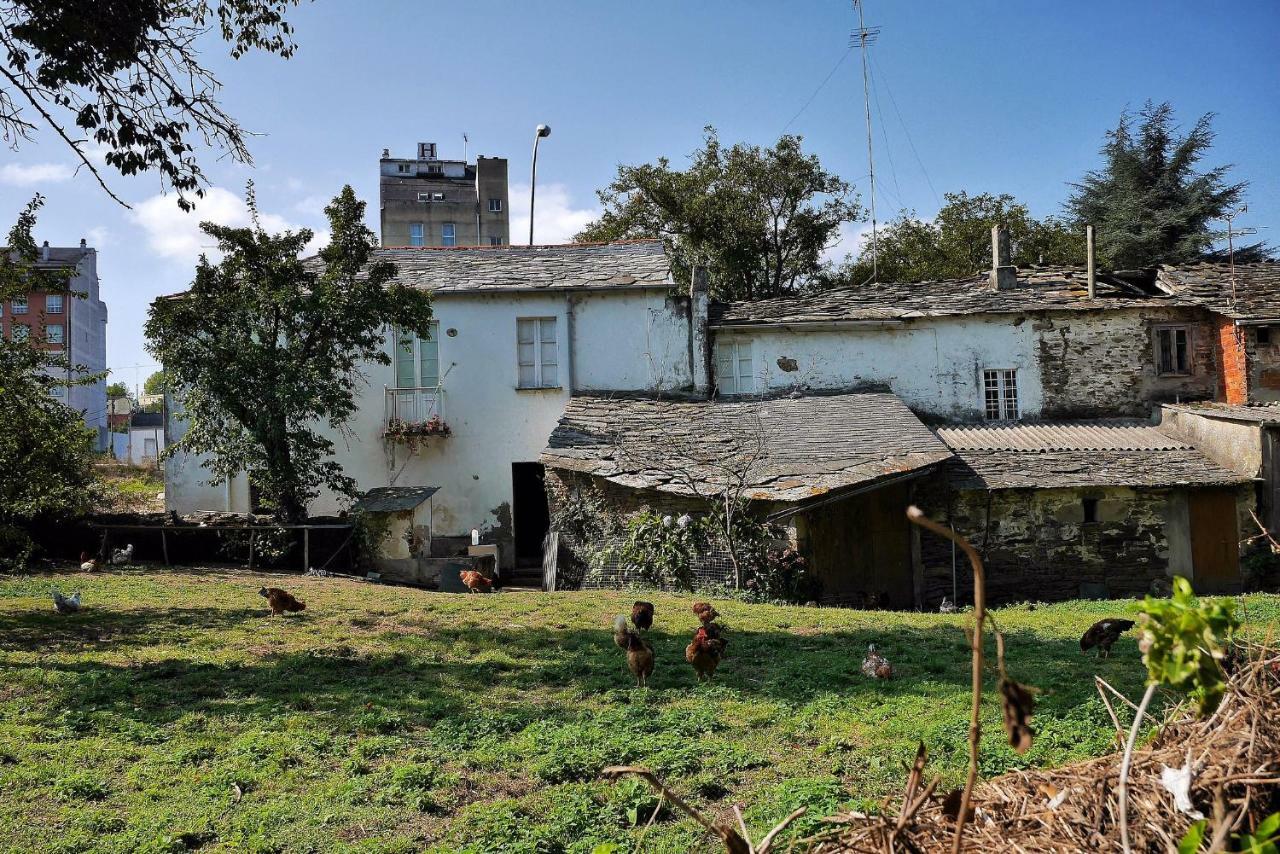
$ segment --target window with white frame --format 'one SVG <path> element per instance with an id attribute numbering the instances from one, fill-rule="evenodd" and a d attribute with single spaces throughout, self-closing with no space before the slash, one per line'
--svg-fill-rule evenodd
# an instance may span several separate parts
<path id="1" fill-rule="evenodd" d="M 27 324 L 21 323 L 13 323 L 11 330 L 11 341 L 20 342 L 28 341 L 30 337 L 30 328 Z"/>
<path id="2" fill-rule="evenodd" d="M 66 396 L 66 390 L 64 386 L 53 385 L 49 390 L 52 397 L 58 398 L 62 398 Z"/>
<path id="3" fill-rule="evenodd" d="M 399 174 L 411 174 L 413 170 L 413 165 L 409 163 L 399 163 L 397 166 L 397 170 Z"/>
<path id="4" fill-rule="evenodd" d="M 442 246 L 449 247 L 456 245 L 455 228 L 455 223 L 442 223 Z"/>
<path id="5" fill-rule="evenodd" d="M 555 388 L 559 386 L 558 371 L 558 356 L 556 336 L 556 318 L 552 317 L 536 318 L 517 318 L 518 388 Z"/>
<path id="6" fill-rule="evenodd" d="M 995 421 L 1016 421 L 1019 417 L 1016 369 L 989 369 L 983 371 L 983 387 L 986 420 Z"/>
<path id="7" fill-rule="evenodd" d="M 1155 328 L 1156 367 L 1159 375 L 1181 375 L 1190 373 L 1190 330 L 1184 326 L 1167 326 Z"/>
<path id="8" fill-rule="evenodd" d="M 28 311 L 28 301 L 26 297 L 16 297 L 11 300 L 11 310 L 13 315 L 26 314 Z"/>
<path id="9" fill-rule="evenodd" d="M 62 314 L 64 310 L 64 299 L 62 294 L 50 294 L 46 296 L 46 314 Z"/>
<path id="10" fill-rule="evenodd" d="M 488 199 L 488 211 L 497 213 L 502 211 L 503 207 L 502 199 L 497 197 Z"/>
<path id="11" fill-rule="evenodd" d="M 410 223 L 409 232 L 411 246 L 419 247 L 424 246 L 424 225 L 420 222 Z"/>
<path id="12" fill-rule="evenodd" d="M 415 335 L 411 330 L 397 330 L 396 335 L 395 368 L 395 388 L 420 388 L 435 389 L 439 384 L 439 349 L 438 322 L 432 320 L 429 337 L 425 339 Z"/>
<path id="13" fill-rule="evenodd" d="M 45 326 L 45 334 L 47 343 L 52 344 L 60 344 L 64 343 L 64 328 L 62 324 L 50 324 Z"/>
<path id="14" fill-rule="evenodd" d="M 752 342 L 748 339 L 723 338 L 716 343 L 717 351 L 717 387 L 720 394 L 725 395 L 747 394 L 755 391 L 752 349 Z"/>

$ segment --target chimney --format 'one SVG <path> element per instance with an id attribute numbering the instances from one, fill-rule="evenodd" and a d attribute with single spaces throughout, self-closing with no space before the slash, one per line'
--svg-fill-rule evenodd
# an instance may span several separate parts
<path id="1" fill-rule="evenodd" d="M 389 148 L 382 149 L 381 159 L 389 159 Z"/>
<path id="2" fill-rule="evenodd" d="M 1096 275 L 1095 230 L 1093 225 L 1086 225 L 1087 263 L 1087 287 L 1088 299 L 1093 300 L 1096 294 Z"/>
<path id="3" fill-rule="evenodd" d="M 695 394 L 703 397 L 709 394 L 711 383 L 710 337 L 708 328 L 709 320 L 709 282 L 707 269 L 703 266 L 694 266 L 691 275 L 689 309 L 689 353 L 691 377 Z"/>
<path id="4" fill-rule="evenodd" d="M 82 237 L 79 244 L 81 249 L 87 248 L 87 246 L 86 239 Z"/>
<path id="5" fill-rule="evenodd" d="M 49 243 L 47 240 L 43 242 L 41 249 L 41 261 L 48 261 L 50 256 L 50 250 Z"/>
<path id="6" fill-rule="evenodd" d="M 418 160 L 437 160 L 437 147 L 435 142 L 420 142 L 418 145 Z"/>
<path id="7" fill-rule="evenodd" d="M 997 225 L 992 227 L 991 235 L 992 243 L 992 268 L 990 272 L 990 282 L 992 290 L 1000 291 L 1015 288 L 1017 284 L 1017 272 L 1011 261 L 1011 253 L 1009 236 L 1004 226 Z"/>

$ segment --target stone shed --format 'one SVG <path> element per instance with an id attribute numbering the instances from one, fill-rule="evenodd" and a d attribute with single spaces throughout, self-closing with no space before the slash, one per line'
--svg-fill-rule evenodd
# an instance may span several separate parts
<path id="1" fill-rule="evenodd" d="M 910 528 L 904 516 L 916 481 L 952 454 L 896 395 L 882 390 L 848 392 L 747 400 L 662 398 L 631 395 L 583 395 L 571 399 L 542 456 L 552 508 L 562 508 L 578 491 L 590 486 L 623 515 L 645 507 L 664 513 L 706 512 L 717 498 L 740 481 L 754 513 L 785 524 L 792 544 L 807 558 L 827 601 L 854 601 L 873 592 L 895 607 L 913 607 L 919 595 Z"/>
<path id="2" fill-rule="evenodd" d="M 995 603 L 1131 596 L 1148 593 L 1153 583 L 1183 574 L 1202 592 L 1231 592 L 1240 590 L 1239 540 L 1253 497 L 1251 478 L 1221 466 L 1187 442 L 1167 435 L 1144 421 L 1112 421 L 943 427 L 937 433 L 956 456 L 920 493 L 922 508 L 966 536 L 986 558 L 989 599 Z M 971 602 L 972 580 L 967 562 L 945 541 L 925 536 L 921 542 L 926 607 L 935 607 L 945 596 Z"/>

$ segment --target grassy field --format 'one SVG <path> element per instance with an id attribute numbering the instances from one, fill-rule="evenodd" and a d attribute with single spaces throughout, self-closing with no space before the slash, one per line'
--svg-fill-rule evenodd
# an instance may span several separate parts
<path id="1" fill-rule="evenodd" d="M 649 689 L 635 689 L 608 625 L 636 597 L 620 593 L 445 595 L 329 579 L 264 576 L 221 571 L 170 573 L 135 570 L 93 575 L 70 573 L 0 580 L 0 851 L 589 851 L 605 842 L 630 852 L 656 801 L 640 783 L 598 783 L 598 769 L 617 762 L 648 765 L 708 813 L 725 813 L 740 802 L 756 835 L 800 803 L 815 817 L 852 805 L 874 809 L 885 795 L 898 790 L 918 739 L 927 741 L 935 767 L 957 782 L 964 766 L 969 676 L 962 615 L 899 614 L 716 603 L 731 634 L 728 657 L 712 685 L 699 685 L 681 653 L 695 624 L 688 598 L 655 594 L 657 668 Z M 1123 638 L 1109 662 L 1081 656 L 1077 637 L 1094 619 L 1134 611 L 1134 602 L 1003 608 L 997 615 L 1009 638 L 1011 675 L 1040 689 L 1035 747 L 1019 758 L 1002 743 L 998 707 L 988 704 L 982 770 L 988 776 L 1022 765 L 1057 764 L 1109 750 L 1111 728 L 1093 687 L 1094 672 L 1135 696 L 1143 678 L 1134 638 Z M 692 822 L 663 812 L 644 838 L 647 852 L 707 850 L 708 840 Z M 265 582 L 284 585 L 309 603 L 303 615 L 269 619 L 256 589 Z M 887 683 L 862 678 L 857 668 L 870 641 L 892 660 L 898 677 Z M 52 612 L 49 586 L 83 590 L 85 611 L 69 617 Z M 1276 598 L 1254 597 L 1248 611 L 1257 623 L 1280 616 Z"/>

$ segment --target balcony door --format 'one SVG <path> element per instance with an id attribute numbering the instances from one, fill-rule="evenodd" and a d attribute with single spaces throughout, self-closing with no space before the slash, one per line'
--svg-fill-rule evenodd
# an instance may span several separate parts
<path id="1" fill-rule="evenodd" d="M 395 417 L 405 422 L 425 422 L 436 412 L 439 389 L 439 349 L 438 322 L 432 321 L 429 336 L 424 339 L 407 330 L 396 329 L 396 343 L 394 357 L 394 379 Z"/>

